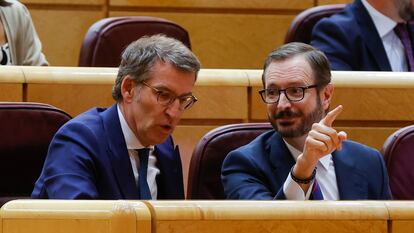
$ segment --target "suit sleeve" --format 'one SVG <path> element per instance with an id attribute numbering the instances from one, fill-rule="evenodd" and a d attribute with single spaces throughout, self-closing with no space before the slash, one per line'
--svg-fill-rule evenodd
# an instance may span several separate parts
<path id="1" fill-rule="evenodd" d="M 392 199 L 392 195 L 390 189 L 389 183 L 389 179 L 386 167 L 382 156 L 380 152 L 376 151 L 377 157 L 379 161 L 382 176 L 381 195 L 380 200 L 388 200 Z"/>
<path id="2" fill-rule="evenodd" d="M 274 192 L 271 189 L 269 183 L 263 170 L 253 158 L 245 155 L 239 149 L 234 151 L 230 152 L 223 163 L 222 170 L 222 181 L 224 189 L 224 192 L 228 199 L 262 200 L 272 200 L 278 197 L 278 199 L 284 199 L 283 185 L 279 188 L 278 193 L 275 198 Z"/>
<path id="3" fill-rule="evenodd" d="M 353 46 L 352 44 L 356 42 L 353 39 L 355 35 L 351 34 L 356 32 L 350 32 L 340 25 L 328 18 L 322 20 L 316 24 L 312 32 L 311 45 L 325 53 L 331 65 L 331 70 L 342 70 L 347 71 L 354 70 L 355 64 L 353 64 L 357 62 L 357 54 L 353 52 Z"/>
<path id="4" fill-rule="evenodd" d="M 94 161 L 94 157 L 99 154 L 96 150 L 97 146 L 96 135 L 84 125 L 78 123 L 74 123 L 64 127 L 55 136 L 51 143 L 41 176 L 43 180 L 43 187 L 40 188 L 42 193 L 40 196 L 46 197 L 52 199 L 95 199 L 99 198 L 98 192 L 96 186 L 96 170 Z"/>

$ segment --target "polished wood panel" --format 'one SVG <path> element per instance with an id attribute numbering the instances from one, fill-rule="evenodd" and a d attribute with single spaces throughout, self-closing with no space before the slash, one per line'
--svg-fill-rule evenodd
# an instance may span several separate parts
<path id="1" fill-rule="evenodd" d="M 62 67 L 50 66 L 46 67 L 24 66 L 16 66 L 15 69 L 17 69 L 21 72 L 24 77 L 25 83 L 30 84 L 76 84 L 113 85 L 114 83 L 118 72 L 118 68 L 103 68 L 81 67 Z"/>
<path id="2" fill-rule="evenodd" d="M 8 102 L 9 101 L 13 102 L 14 101 L 19 101 L 17 102 L 23 101 L 23 85 L 21 84 L 8 84 L 0 83 L 0 101 L 4 101 Z"/>
<path id="3" fill-rule="evenodd" d="M 335 4 L 350 3 L 354 0 L 317 0 L 317 5 L 320 5 Z"/>
<path id="4" fill-rule="evenodd" d="M 160 17 L 173 21 L 184 27 L 189 33 L 193 51 L 199 58 L 204 68 L 261 68 L 263 63 L 264 59 L 271 50 L 283 44 L 285 34 L 294 15 L 278 14 L 263 15 L 256 13 L 252 14 L 222 13 L 194 13 L 146 12 L 110 11 L 110 16 L 141 15 Z"/>
<path id="5" fill-rule="evenodd" d="M 23 101 L 23 84 L 25 81 L 24 75 L 22 71 L 20 70 L 18 66 L 2 66 L 0 70 L 0 101 Z"/>
<path id="6" fill-rule="evenodd" d="M 199 73 L 196 85 L 193 91 L 194 94 L 198 99 L 197 103 L 190 109 L 183 114 L 182 119 L 247 119 L 248 115 L 248 99 L 247 90 L 249 83 L 249 81 L 246 75 L 243 71 L 237 72 L 232 72 L 232 70 L 204 69 L 199 72 Z"/>
<path id="7" fill-rule="evenodd" d="M 131 15 L 148 15 L 162 17 L 176 21 L 189 30 L 194 51 L 200 56 L 205 68 L 260 68 L 265 55 L 274 48 L 283 44 L 285 34 L 293 18 L 301 11 L 314 6 L 315 0 L 282 0 L 275 2 L 271 0 L 243 0 L 239 1 L 229 0 L 205 0 L 197 1 L 185 0 L 181 1 L 167 0 L 84 0 L 56 0 L 25 0 L 34 20 L 37 30 L 44 47 L 44 51 L 51 65 L 68 66 L 74 66 L 78 65 L 78 59 L 81 43 L 86 32 L 93 22 L 108 16 Z"/>
<path id="8" fill-rule="evenodd" d="M 112 85 L 79 84 L 27 84 L 27 101 L 32 102 L 36 102 L 47 103 L 59 108 L 70 114 L 71 116 L 75 116 L 93 107 L 108 107 L 115 103 L 111 95 Z"/>
<path id="9" fill-rule="evenodd" d="M 219 86 L 214 87 L 210 87 L 196 86 L 194 89 L 194 94 L 199 98 L 195 106 L 183 114 L 182 119 L 248 119 L 248 110 L 247 106 L 248 104 L 247 87 L 231 87 L 231 88 Z"/>
<path id="10" fill-rule="evenodd" d="M 153 214 L 155 227 L 157 233 L 171 232 L 180 232 L 185 233 L 189 232 L 210 233 L 238 232 L 245 233 L 279 232 L 284 233 L 305 231 L 311 233 L 324 232 L 328 229 L 332 232 L 340 233 L 344 232 L 387 232 L 387 223 L 388 213 L 383 203 L 357 202 L 331 202 L 327 201 L 319 202 L 270 201 L 193 201 L 179 202 L 167 201 L 163 202 L 157 201 L 148 201 Z"/>
<path id="11" fill-rule="evenodd" d="M 20 68 L 22 66 L 2 66 L 0 70 L 0 82 L 1 84 L 6 83 L 20 83 L 20 84 L 24 83 L 25 79 L 24 74 Z"/>
<path id="12" fill-rule="evenodd" d="M 106 0 L 22 0 L 21 2 L 28 5 L 29 4 L 42 4 L 57 5 L 61 4 L 80 5 L 102 5 L 106 3 Z"/>
<path id="13" fill-rule="evenodd" d="M 117 72 L 117 68 L 87 68 L 65 67 L 23 67 L 22 69 L 25 75 L 27 84 L 26 101 L 47 103 L 60 108 L 71 115 L 75 116 L 93 107 L 107 107 L 114 104 L 111 94 L 113 84 L 115 80 Z"/>
<path id="14" fill-rule="evenodd" d="M 106 16 L 103 9 L 99 10 L 82 10 L 82 7 L 78 10 L 66 9 L 63 7 L 51 10 L 39 8 L 31 8 L 30 11 L 38 34 L 42 42 L 44 52 L 50 64 L 56 66 L 77 66 L 78 64 L 80 50 L 84 36 L 91 25 L 98 20 Z"/>
<path id="15" fill-rule="evenodd" d="M 224 8 L 239 9 L 267 9 L 265 10 L 274 9 L 305 9 L 314 5 L 314 0 L 279 0 L 275 2 L 271 0 L 240 0 L 236 1 L 232 0 L 200 0 L 196 1 L 190 0 L 183 0 L 179 1 L 173 0 L 156 0 L 158 1 L 150 0 L 109 0 L 110 6 L 123 6 L 146 7 L 154 7 L 177 8 L 190 8 L 194 9 L 201 8 L 216 8 L 220 9 Z"/>
<path id="16" fill-rule="evenodd" d="M 124 201 L 77 201 L 47 200 L 18 200 L 6 203 L 2 208 L 1 212 L 3 227 L 3 233 L 17 233 L 22 232 L 45 233 L 54 233 L 58 232 L 63 233 L 75 232 L 80 233 L 115 233 L 119 232 L 128 233 L 133 233 L 137 232 L 144 233 L 151 233 L 151 215 L 145 204 L 141 203 L 134 203 L 134 206 Z"/>
<path id="17" fill-rule="evenodd" d="M 394 201 L 390 202 L 386 202 L 385 204 L 387 208 L 389 213 L 389 217 L 391 221 L 389 232 L 394 233 L 404 233 L 413 232 L 414 226 L 414 203 L 411 201 Z"/>
<path id="18" fill-rule="evenodd" d="M 74 116 L 94 106 L 111 106 L 114 102 L 111 96 L 111 92 L 117 71 L 117 68 L 80 68 L 58 67 L 32 67 L 28 68 L 23 68 L 25 73 L 27 85 L 27 101 L 42 102 L 48 103 L 60 108 Z M 248 100 L 247 92 L 248 80 L 246 76 L 243 72 L 236 72 L 233 78 L 223 79 L 223 76 L 228 75 L 232 71 L 208 70 L 201 71 L 194 90 L 194 93 L 199 99 L 195 106 L 183 115 L 183 119 L 234 119 L 245 120 L 248 116 L 248 112 L 247 108 Z"/>

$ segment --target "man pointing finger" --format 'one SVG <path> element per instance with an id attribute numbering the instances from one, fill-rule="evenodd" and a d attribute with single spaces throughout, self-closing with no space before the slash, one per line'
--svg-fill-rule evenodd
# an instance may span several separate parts
<path id="1" fill-rule="evenodd" d="M 348 140 L 345 132 L 335 130 L 332 126 L 334 122 L 343 110 L 341 104 L 331 111 L 329 109 L 334 89 L 331 79 L 331 74 L 328 60 L 324 54 L 309 45 L 301 43 L 289 43 L 271 52 L 265 62 L 262 78 L 263 88 L 259 93 L 267 107 L 268 118 L 274 129 L 259 136 L 250 143 L 229 153 L 224 161 L 222 169 L 222 180 L 225 193 L 229 199 L 245 199 L 264 200 L 279 199 L 302 200 L 342 200 L 391 199 L 388 182 L 388 177 L 381 154 L 376 150 L 361 144 Z"/>

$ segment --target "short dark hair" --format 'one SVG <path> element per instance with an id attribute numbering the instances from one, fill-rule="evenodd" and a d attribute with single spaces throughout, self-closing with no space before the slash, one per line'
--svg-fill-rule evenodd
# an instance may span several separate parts
<path id="1" fill-rule="evenodd" d="M 5 0 L 0 0 L 0 6 L 2 7 L 6 7 L 11 5 L 14 3 L 11 3 Z"/>
<path id="2" fill-rule="evenodd" d="M 164 35 L 158 34 L 151 36 L 145 36 L 133 42 L 124 50 L 119 68 L 117 77 L 112 91 L 112 95 L 115 100 L 118 101 L 122 100 L 121 88 L 121 84 L 125 76 L 129 75 L 133 77 L 135 83 L 139 84 L 151 78 L 150 75 L 152 69 L 157 61 L 167 62 L 173 65 L 182 71 L 193 72 L 196 80 L 198 72 L 200 69 L 200 62 L 190 49 L 186 47 L 183 43 L 175 39 L 167 37 Z"/>
<path id="3" fill-rule="evenodd" d="M 312 69 L 312 74 L 316 84 L 321 87 L 330 83 L 331 81 L 331 75 L 330 64 L 327 58 L 324 53 L 317 49 L 307 44 L 302 43 L 298 42 L 291 42 L 280 47 L 272 51 L 268 56 L 265 61 L 263 70 L 262 79 L 263 86 L 265 89 L 265 77 L 266 71 L 269 65 L 274 61 L 282 61 L 299 55 L 304 57 L 307 62 L 308 62 Z"/>

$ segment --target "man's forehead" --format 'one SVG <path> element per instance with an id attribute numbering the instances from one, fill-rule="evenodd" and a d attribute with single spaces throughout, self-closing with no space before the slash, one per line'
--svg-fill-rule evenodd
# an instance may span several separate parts
<path id="1" fill-rule="evenodd" d="M 266 70 L 265 76 L 267 80 L 271 80 L 278 79 L 288 80 L 294 82 L 298 82 L 302 81 L 303 82 L 308 83 L 313 81 L 312 72 L 311 68 L 307 61 L 301 56 L 297 56 L 295 57 L 280 61 L 274 61 L 270 63 Z"/>

